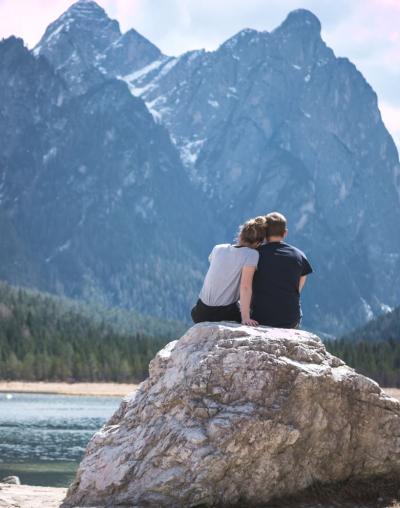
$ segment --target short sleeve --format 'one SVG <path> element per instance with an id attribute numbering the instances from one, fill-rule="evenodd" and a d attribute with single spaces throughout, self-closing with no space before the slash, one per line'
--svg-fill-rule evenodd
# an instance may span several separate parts
<path id="1" fill-rule="evenodd" d="M 249 249 L 249 251 L 247 254 L 246 259 L 244 265 L 245 266 L 257 267 L 258 262 L 259 258 L 259 253 L 257 250 L 253 249 Z"/>
<path id="2" fill-rule="evenodd" d="M 313 270 L 309 262 L 305 256 L 302 256 L 302 269 L 301 276 L 304 276 L 309 274 L 313 272 Z"/>

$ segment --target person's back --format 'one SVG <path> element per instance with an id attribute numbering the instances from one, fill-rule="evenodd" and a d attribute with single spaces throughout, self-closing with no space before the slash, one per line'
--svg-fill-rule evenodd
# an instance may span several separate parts
<path id="1" fill-rule="evenodd" d="M 235 321 L 250 325 L 256 324 L 250 317 L 250 307 L 253 275 L 256 269 L 259 255 L 256 249 L 265 238 L 265 226 L 266 222 L 264 217 L 248 220 L 240 227 L 237 245 L 226 244 L 215 245 L 209 257 L 210 266 L 205 278 L 197 303 L 191 310 L 192 319 L 196 323 L 208 321 Z"/>
<path id="2" fill-rule="evenodd" d="M 257 271 L 253 280 L 252 311 L 252 317 L 262 325 L 285 328 L 295 328 L 299 323 L 301 319 L 300 294 L 307 275 L 313 271 L 305 255 L 298 249 L 282 241 L 287 233 L 285 218 L 279 213 L 267 214 L 267 236 L 268 242 L 259 248 L 259 259 Z"/>
<path id="3" fill-rule="evenodd" d="M 240 280 L 243 267 L 247 265 L 257 267 L 258 255 L 257 251 L 245 246 L 237 246 L 229 244 L 221 244 L 215 246 L 210 255 L 210 266 L 205 279 L 200 295 L 200 299 L 208 306 L 225 306 L 238 301 L 240 294 Z"/>

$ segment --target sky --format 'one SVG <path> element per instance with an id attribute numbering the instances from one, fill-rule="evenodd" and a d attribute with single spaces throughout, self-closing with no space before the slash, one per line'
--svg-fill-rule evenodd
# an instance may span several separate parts
<path id="1" fill-rule="evenodd" d="M 245 27 L 270 31 L 280 24 L 291 10 L 298 8 L 307 8 L 319 17 L 322 25 L 322 37 L 338 56 L 348 57 L 362 73 L 377 93 L 384 122 L 400 149 L 400 0 L 186 0 L 98 0 L 98 4 L 106 10 L 109 16 L 118 20 L 123 31 L 134 28 L 158 46 L 165 54 L 176 55 L 192 49 L 214 50 L 225 40 Z M 72 4 L 74 0 L 0 0 L 0 38 L 15 35 L 22 37 L 30 49 L 38 42 L 46 27 Z"/>

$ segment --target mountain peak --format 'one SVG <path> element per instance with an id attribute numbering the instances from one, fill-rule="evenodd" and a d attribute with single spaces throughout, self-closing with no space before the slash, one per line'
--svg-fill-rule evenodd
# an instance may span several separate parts
<path id="1" fill-rule="evenodd" d="M 102 14 L 106 15 L 105 10 L 93 0 L 78 0 L 78 1 L 71 5 L 67 11 L 68 12 L 75 12 L 88 14 L 95 13 Z"/>
<path id="2" fill-rule="evenodd" d="M 254 39 L 258 37 L 264 33 L 260 32 L 254 29 L 246 28 L 241 30 L 237 33 L 224 42 L 220 47 L 223 48 L 233 49 L 233 48 L 244 43 L 249 43 L 249 41 Z"/>
<path id="3" fill-rule="evenodd" d="M 72 90 L 78 93 L 84 92 L 92 84 L 101 81 L 102 73 L 96 66 L 106 49 L 122 35 L 117 21 L 110 19 L 104 9 L 92 0 L 78 0 L 67 9 L 61 16 L 48 26 L 43 36 L 33 51 L 34 56 L 42 55 L 59 71 Z"/>
<path id="4" fill-rule="evenodd" d="M 6 38 L 2 38 L 0 41 L 0 46 L 6 48 L 13 47 L 24 48 L 24 42 L 22 38 L 12 35 Z"/>
<path id="5" fill-rule="evenodd" d="M 51 41 L 51 46 L 57 41 L 61 32 L 69 32 L 72 26 L 78 27 L 79 30 L 96 32 L 96 38 L 99 39 L 103 38 L 105 32 L 113 32 L 114 36 L 114 40 L 121 35 L 118 22 L 109 18 L 105 10 L 93 0 L 78 0 L 69 7 L 61 16 L 48 26 L 42 38 L 37 47 L 40 47 Z"/>
<path id="6" fill-rule="evenodd" d="M 152 62 L 159 59 L 163 56 L 160 50 L 146 38 L 139 33 L 135 29 L 130 29 L 115 41 L 105 52 L 105 60 L 102 60 L 102 68 L 113 75 L 124 75 L 129 74 L 141 68 L 146 66 Z"/>
<path id="7" fill-rule="evenodd" d="M 321 24 L 318 18 L 310 11 L 306 9 L 297 9 L 290 12 L 282 24 L 278 28 L 277 30 L 282 31 L 304 30 L 311 31 L 315 33 L 320 34 L 321 30 Z"/>

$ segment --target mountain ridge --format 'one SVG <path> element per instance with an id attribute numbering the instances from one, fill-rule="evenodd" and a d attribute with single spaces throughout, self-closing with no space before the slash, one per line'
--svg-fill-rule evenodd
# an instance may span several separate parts
<path id="1" fill-rule="evenodd" d="M 138 309 L 182 318 L 189 313 L 205 271 L 207 254 L 214 243 L 230 241 L 239 224 L 249 217 L 279 208 L 289 218 L 289 239 L 308 254 L 315 268 L 303 296 L 305 325 L 322 332 L 339 334 L 400 303 L 400 234 L 396 225 L 400 220 L 400 167 L 397 150 L 381 119 L 376 94 L 359 71 L 346 58 L 338 58 L 320 37 L 320 21 L 308 10 L 295 10 L 272 32 L 243 29 L 213 51 L 194 50 L 172 58 L 131 29 L 123 35 L 102 9 L 96 10 L 90 1 L 69 8 L 80 11 L 67 36 L 61 31 L 50 39 L 45 35 L 33 53 L 45 59 L 54 70 L 54 86 L 66 89 L 62 99 L 55 93 L 47 102 L 54 105 L 54 113 L 44 112 L 43 116 L 56 127 L 57 137 L 39 120 L 36 144 L 14 133 L 21 127 L 6 119 L 2 128 L 11 146 L 29 145 L 32 155 L 30 175 L 44 174 L 46 165 L 65 173 L 75 166 L 76 173 L 67 190 L 61 186 L 58 198 L 68 202 L 75 194 L 102 203 L 96 212 L 120 247 L 119 256 L 108 247 L 96 245 L 106 258 L 101 262 L 88 252 L 86 237 L 81 235 L 69 274 L 51 271 L 51 282 L 41 287 L 71 294 L 99 295 L 111 304 L 138 305 Z M 121 200 L 117 195 L 101 198 L 110 182 L 95 180 L 106 173 L 106 167 L 120 167 L 119 179 L 132 178 L 132 195 L 112 220 L 102 211 Z M 120 240 L 151 226 L 163 234 L 149 234 L 139 247 L 135 263 L 130 264 L 135 244 Z M 15 206 L 7 196 L 3 227 L 9 231 L 9 245 L 16 245 L 12 230 L 16 230 Z M 25 153 L 16 149 L 3 164 L 15 165 L 21 187 Z M 64 265 L 70 262 L 71 245 L 65 237 L 57 243 Z M 124 282 L 123 273 L 151 293 L 128 290 Z M 128 33 L 134 44 L 123 43 L 119 52 L 108 50 Z M 143 171 L 142 152 L 153 161 L 154 172 Z M 146 191 L 138 185 L 140 175 L 152 173 Z M 92 282 L 70 282 L 77 270 Z M 116 271 L 109 262 L 116 257 L 127 260 Z M 146 285 L 142 285 L 139 274 L 141 265 L 146 266 Z M 169 261 L 177 280 L 186 279 L 183 287 L 169 275 Z M 20 280 L 10 265 L 2 274 L 13 273 L 12 282 Z M 38 259 L 36 272 L 50 270 Z M 101 226 L 92 216 L 92 235 Z M 163 172 L 165 156 L 169 162 L 168 179 Z M 93 16 L 91 23 L 83 23 L 80 14 Z M 20 198 L 17 183 L 15 196 L 8 186 L 6 195 Z M 76 103 L 73 115 L 62 115 Z M 161 262 L 157 277 L 150 271 Z M 84 160 L 87 147 L 91 147 L 89 161 Z M 46 153 L 41 151 L 44 140 L 49 144 Z M 133 173 L 126 170 L 131 163 L 137 168 Z M 83 181 L 93 181 L 85 190 L 82 186 Z M 26 93 L 22 86 L 17 90 L 21 97 Z M 74 147 L 79 146 L 79 156 L 74 155 Z M 10 101 L 18 112 L 16 99 Z M 93 26 L 102 28 L 93 35 Z M 141 132 L 157 136 L 153 140 Z M 66 218 L 76 213 L 72 207 Z M 152 158 L 154 149 L 161 157 Z M 28 206 L 24 213 L 32 215 Z"/>
<path id="2" fill-rule="evenodd" d="M 16 247 L 13 253 L 1 252 L 2 265 L 0 277 L 14 284 L 28 282 L 39 289 L 77 297 L 97 300 L 108 305 L 133 306 L 160 315 L 176 317 L 177 300 L 181 300 L 180 317 L 187 315 L 186 302 L 195 298 L 201 264 L 196 258 L 205 234 L 205 226 L 199 224 L 195 235 L 189 219 L 189 211 L 207 217 L 197 196 L 189 196 L 190 188 L 176 151 L 163 126 L 157 125 L 141 99 L 133 97 L 125 83 L 116 79 L 104 79 L 82 94 L 67 92 L 59 102 L 59 94 L 64 91 L 64 81 L 45 60 L 35 58 L 19 43 L 17 48 L 19 57 L 25 60 L 32 70 L 29 76 L 12 61 L 2 66 L 3 80 L 8 86 L 3 87 L 4 112 L 12 121 L 1 122 L 0 129 L 4 139 L 9 139 L 8 148 L 3 150 L 2 183 L 3 200 L 0 207 L 0 217 L 4 216 L 3 238 L 10 238 L 7 242 L 12 245 L 14 234 L 23 247 Z M 23 252 L 29 253 L 32 277 L 27 280 L 23 270 L 13 264 Z M 175 276 L 183 291 L 177 294 L 165 281 Z M 180 269 L 183 256 L 192 266 L 186 270 Z M 18 117 L 20 97 L 24 97 L 25 106 Z M 31 117 L 37 115 L 39 127 L 34 130 Z M 156 289 L 155 280 L 166 288 L 161 293 Z M 0 42 L 0 56 L 4 53 L 4 44 Z M 175 241 L 171 246 L 167 241 L 172 235 Z M 146 244 L 152 246 L 151 251 L 143 248 Z M 171 208 L 170 199 L 177 206 Z M 140 237 L 140 249 L 136 239 Z"/>

